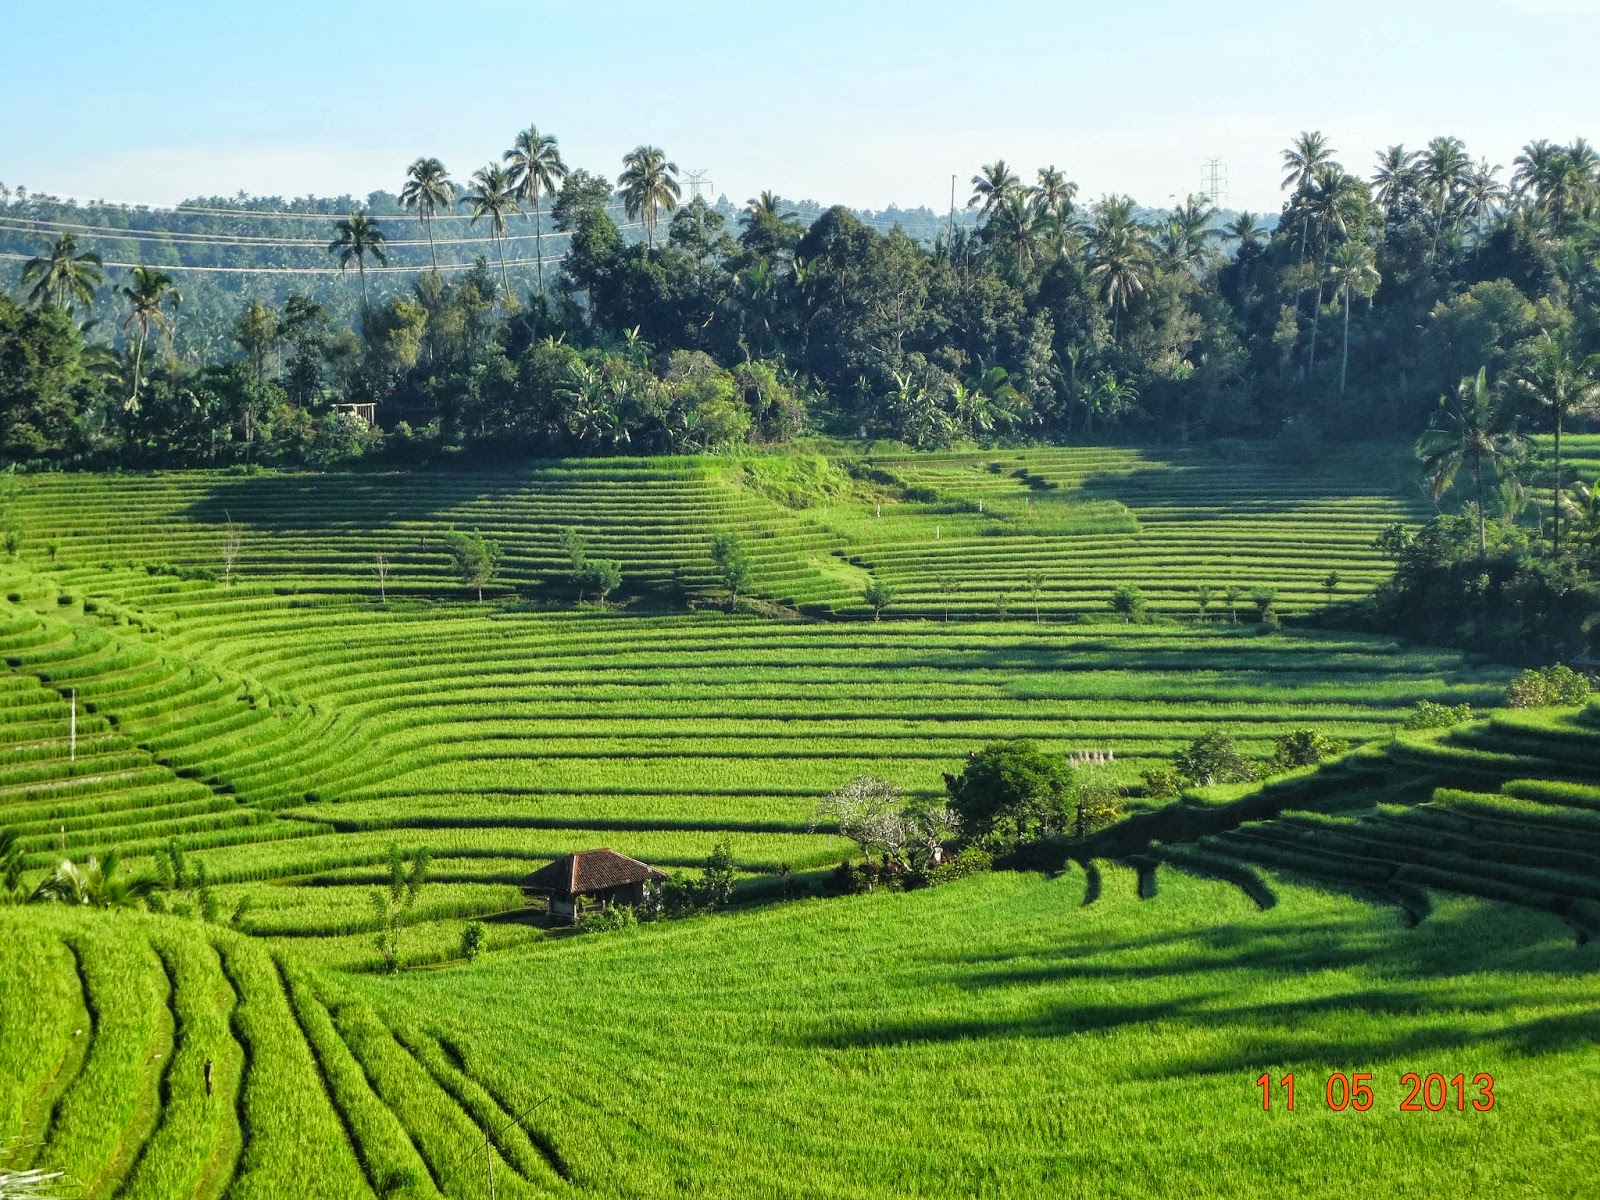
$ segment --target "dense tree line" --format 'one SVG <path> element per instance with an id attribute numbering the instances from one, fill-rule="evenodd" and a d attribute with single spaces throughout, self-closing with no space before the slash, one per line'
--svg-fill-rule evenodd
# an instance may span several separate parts
<path id="1" fill-rule="evenodd" d="M 24 268 L 15 299 L 0 300 L 0 451 L 8 459 L 139 465 L 259 461 L 325 464 L 380 451 L 397 457 L 689 451 L 747 441 L 781 441 L 809 428 L 933 447 L 965 439 L 1082 436 L 1191 437 L 1281 433 L 1316 440 L 1350 431 L 1415 433 L 1461 380 L 1482 370 L 1491 391 L 1528 369 L 1550 338 L 1562 338 L 1581 364 L 1597 343 L 1595 305 L 1600 296 L 1600 159 L 1586 142 L 1528 144 L 1507 177 L 1444 136 L 1417 153 L 1391 146 L 1363 179 L 1345 168 L 1321 134 L 1303 133 L 1284 154 L 1286 203 L 1272 226 L 1248 212 L 1225 224 L 1204 196 L 1152 217 L 1123 195 L 1084 205 L 1063 172 L 1046 166 L 1028 183 L 1000 160 L 972 177 L 973 227 L 953 225 L 929 247 L 833 207 L 806 224 L 767 192 L 732 219 L 700 198 L 684 203 L 678 169 L 658 147 L 641 146 L 626 156 L 617 182 L 565 165 L 555 139 L 529 128 L 504 155 L 458 184 L 436 158 L 416 160 L 395 203 L 433 251 L 435 222 L 449 209 L 490 234 L 493 252 L 464 273 L 422 269 L 403 292 L 373 299 L 364 278 L 401 231 L 399 219 L 355 211 L 332 228 L 327 253 L 359 284 L 359 318 L 345 323 L 308 295 L 251 304 L 230 325 L 228 350 L 197 364 L 170 354 L 171 330 L 185 318 L 174 278 L 155 267 L 124 276 L 107 303 L 101 266 L 65 234 Z M 504 238 L 518 214 L 533 214 L 569 239 L 560 265 L 519 295 L 507 267 Z M 352 405 L 374 404 L 381 430 L 369 427 Z"/>

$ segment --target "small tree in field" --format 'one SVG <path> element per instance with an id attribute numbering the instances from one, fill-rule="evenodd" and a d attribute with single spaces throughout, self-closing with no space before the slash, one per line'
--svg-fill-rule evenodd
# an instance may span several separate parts
<path id="1" fill-rule="evenodd" d="M 225 531 L 222 553 L 225 585 L 231 586 L 232 575 L 241 549 L 242 533 L 240 526 L 228 515 Z"/>
<path id="2" fill-rule="evenodd" d="M 444 535 L 442 542 L 453 561 L 458 575 L 465 586 L 476 589 L 478 601 L 482 601 L 482 589 L 491 581 L 500 557 L 500 548 L 497 542 L 485 538 L 478 532 L 462 533 L 452 530 Z"/>
<path id="3" fill-rule="evenodd" d="M 580 602 L 584 592 L 593 592 L 601 608 L 605 609 L 607 596 L 621 585 L 621 564 L 615 561 L 595 559 L 585 561 L 576 575 Z"/>
<path id="4" fill-rule="evenodd" d="M 380 553 L 376 555 L 376 570 L 380 586 L 380 603 L 386 603 L 386 584 L 389 568 L 389 562 L 384 554 Z"/>
<path id="5" fill-rule="evenodd" d="M 1196 602 L 1201 620 L 1207 620 L 1208 612 L 1213 597 L 1212 588 L 1203 585 L 1196 588 Z"/>
<path id="6" fill-rule="evenodd" d="M 1031 601 L 1034 609 L 1036 624 L 1042 624 L 1042 620 L 1040 608 L 1040 599 L 1045 583 L 1044 574 L 1035 572 L 1029 576 L 1027 582 Z"/>
<path id="7" fill-rule="evenodd" d="M 812 831 L 831 821 L 842 835 L 856 842 L 865 861 L 871 862 L 874 848 L 889 853 L 903 842 L 901 813 L 902 789 L 890 782 L 869 774 L 852 779 L 820 801 L 813 818 Z"/>
<path id="8" fill-rule="evenodd" d="M 1269 622 L 1273 611 L 1273 607 L 1277 594 L 1276 589 L 1269 586 L 1261 586 L 1253 589 L 1251 595 L 1252 601 L 1256 608 L 1258 619 L 1263 622 Z"/>
<path id="9" fill-rule="evenodd" d="M 389 847 L 390 882 L 387 889 L 375 889 L 369 897 L 380 927 L 375 943 L 381 955 L 386 973 L 396 973 L 399 969 L 399 931 L 403 915 L 412 909 L 427 879 L 431 862 L 431 853 L 425 849 L 419 849 L 407 860 L 396 844 Z"/>
<path id="10" fill-rule="evenodd" d="M 1211 730 L 1202 735 L 1175 758 L 1174 765 L 1181 775 L 1198 786 L 1209 786 L 1219 783 L 1253 781 L 1257 776 L 1255 766 L 1240 750 L 1231 735 L 1219 728 Z"/>
<path id="11" fill-rule="evenodd" d="M 1237 584 L 1229 584 L 1225 590 L 1225 600 L 1229 610 L 1231 623 L 1237 623 L 1238 619 L 1237 615 L 1238 607 L 1242 594 L 1242 590 Z"/>
<path id="12" fill-rule="evenodd" d="M 735 532 L 725 531 L 714 535 L 711 546 L 711 555 L 724 585 L 728 590 L 730 611 L 736 607 L 739 595 L 750 587 L 753 570 L 752 560 L 742 538 Z"/>
<path id="13" fill-rule="evenodd" d="M 874 579 L 866 588 L 863 597 L 867 605 L 872 608 L 875 622 L 880 620 L 882 612 L 893 602 L 894 594 L 891 588 L 884 582 Z"/>
<path id="14" fill-rule="evenodd" d="M 1123 617 L 1126 623 L 1142 623 L 1146 612 L 1146 601 L 1140 589 L 1133 584 L 1121 584 L 1116 587 L 1111 596 L 1110 605 L 1113 610 Z"/>
<path id="15" fill-rule="evenodd" d="M 960 819 L 963 836 L 983 842 L 992 839 L 1010 843 L 1062 832 L 1071 826 L 1074 772 L 1064 757 L 1046 751 L 1030 739 L 996 742 L 969 754 L 960 776 L 944 775 L 950 806 Z"/>
<path id="16" fill-rule="evenodd" d="M 472 921 L 464 928 L 461 943 L 462 956 L 470 962 L 474 962 L 486 947 L 488 932 L 487 926 L 482 921 Z"/>
<path id="17" fill-rule="evenodd" d="M 1333 601 L 1335 593 L 1339 586 L 1341 581 L 1341 577 L 1337 571 L 1330 571 L 1323 581 L 1322 585 L 1327 594 L 1328 601 L 1331 605 Z"/>

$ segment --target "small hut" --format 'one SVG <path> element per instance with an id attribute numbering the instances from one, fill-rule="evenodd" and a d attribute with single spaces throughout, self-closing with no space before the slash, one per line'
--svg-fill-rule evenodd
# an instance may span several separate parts
<path id="1" fill-rule="evenodd" d="M 645 901 L 647 883 L 668 878 L 665 873 L 640 861 L 606 848 L 576 852 L 554 861 L 525 877 L 520 884 L 524 893 L 548 896 L 550 916 L 572 922 L 585 904 L 603 907 L 615 904 L 633 905 Z"/>

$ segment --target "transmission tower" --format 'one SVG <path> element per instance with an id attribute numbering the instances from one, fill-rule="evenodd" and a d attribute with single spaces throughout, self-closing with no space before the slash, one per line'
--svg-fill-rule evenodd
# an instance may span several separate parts
<path id="1" fill-rule="evenodd" d="M 713 190 L 715 185 L 708 177 L 708 170 L 691 170 L 685 172 L 687 185 L 689 190 L 691 203 L 700 198 L 703 192 L 708 193 Z"/>
<path id="2" fill-rule="evenodd" d="M 1212 157 L 1203 164 L 1201 186 L 1206 197 L 1214 207 L 1221 208 L 1227 194 L 1227 170 L 1225 162 L 1217 157 Z"/>

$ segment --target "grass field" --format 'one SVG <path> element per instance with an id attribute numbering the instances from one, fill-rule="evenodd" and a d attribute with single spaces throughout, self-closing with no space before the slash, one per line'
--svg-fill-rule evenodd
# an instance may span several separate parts
<path id="1" fill-rule="evenodd" d="M 1384 574 L 1370 541 L 1386 524 L 1425 515 L 1391 450 L 1320 466 L 1243 464 L 1207 451 L 1043 450 L 906 457 L 600 461 L 473 475 L 206 474 L 22 478 L 5 503 L 20 549 L 0 567 L 0 824 L 18 834 L 30 883 L 58 859 L 119 851 L 136 873 L 174 842 L 206 872 L 219 918 L 0 909 L 28 971 L 0 984 L 0 1137 L 19 1138 L 13 1160 L 69 1170 L 88 1196 L 268 1196 L 316 1178 L 316 1195 L 488 1195 L 484 1154 L 454 1169 L 489 1127 L 497 1195 L 1318 1195 L 1329 1178 L 1360 1194 L 1359 1162 L 1405 1196 L 1459 1190 L 1558 1196 L 1593 1149 L 1594 945 L 1600 918 L 1600 722 L 1594 713 L 1504 714 L 1441 734 L 1396 732 L 1419 699 L 1493 707 L 1510 673 L 1445 651 L 1258 624 L 1250 591 L 1266 586 L 1285 615 L 1365 592 Z M 552 857 L 598 844 L 691 873 L 721 840 L 732 845 L 742 902 L 776 898 L 785 865 L 803 894 L 852 847 L 811 817 L 822 795 L 864 771 L 932 796 L 970 749 L 1024 735 L 1062 752 L 1111 751 L 1127 785 L 1217 724 L 1259 756 L 1288 729 L 1312 724 L 1358 748 L 1323 770 L 1148 805 L 1083 848 L 1041 847 L 1041 874 L 986 875 L 927 892 L 769 905 L 607 937 L 555 937 L 526 920 L 517 879 Z M 400 978 L 379 977 L 371 892 L 387 880 L 390 847 L 433 854 L 433 878 L 404 919 Z M 1488 1114 L 1393 1112 L 1400 1073 L 1494 1072 L 1504 1101 Z M 570 526 L 625 568 L 618 607 L 576 606 L 561 571 L 560 531 Z M 438 535 L 476 527 L 502 543 L 503 569 L 480 604 L 449 573 Z M 741 533 L 755 558 L 754 603 L 726 613 L 708 544 L 724 528 Z M 1325 1112 L 1321 1076 L 1370 1069 L 1387 1090 L 1370 1114 Z M 1262 1115 L 1253 1079 L 1265 1069 L 1302 1073 L 1303 1110 Z M 1106 601 L 1119 582 L 1143 588 L 1158 623 L 1116 624 Z M 461 929 L 489 920 L 489 959 L 460 963 Z M 896 592 L 881 623 L 860 598 L 872 578 Z M 242 531 L 231 580 L 221 554 L 229 519 Z"/>

